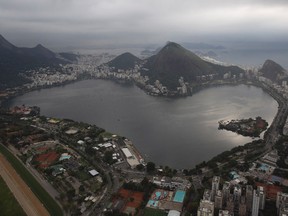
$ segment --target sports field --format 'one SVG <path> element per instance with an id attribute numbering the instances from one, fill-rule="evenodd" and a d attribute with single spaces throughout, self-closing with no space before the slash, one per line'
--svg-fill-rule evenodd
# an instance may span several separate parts
<path id="1" fill-rule="evenodd" d="M 1 215 L 4 216 L 10 216 L 12 215 L 23 216 L 27 215 L 25 213 L 15 198 L 12 193 L 9 189 L 7 185 L 4 181 L 0 175 L 0 189 L 1 187 L 0 194 L 0 203 Z"/>

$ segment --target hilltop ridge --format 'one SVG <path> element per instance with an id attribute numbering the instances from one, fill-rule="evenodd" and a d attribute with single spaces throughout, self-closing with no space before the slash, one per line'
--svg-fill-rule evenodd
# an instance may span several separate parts
<path id="1" fill-rule="evenodd" d="M 21 85 L 28 82 L 28 80 L 22 76 L 19 76 L 19 74 L 24 72 L 24 71 L 38 67 L 56 66 L 62 63 L 67 63 L 68 61 L 64 59 L 57 58 L 56 54 L 42 45 L 40 44 L 32 48 L 20 47 L 15 46 L 3 37 L 3 35 L 0 35 L 0 89 L 10 87 Z"/>
<path id="2" fill-rule="evenodd" d="M 134 68 L 137 64 L 141 62 L 141 59 L 140 59 L 134 55 L 128 52 L 126 52 L 116 57 L 107 63 L 109 65 L 107 66 L 114 67 L 117 71 L 118 69 L 123 70 L 134 69 Z"/>
<path id="3" fill-rule="evenodd" d="M 278 80 L 283 76 L 284 76 L 286 72 L 284 68 L 280 65 L 272 60 L 269 59 L 265 61 L 262 67 L 262 68 L 258 71 L 261 72 L 263 76 L 273 81 L 277 81 Z"/>
<path id="4" fill-rule="evenodd" d="M 198 56 L 192 52 L 186 49 L 180 45 L 174 42 L 168 42 L 157 54 L 148 58 L 146 62 L 143 67 L 147 70 L 142 70 L 142 75 L 147 75 L 150 79 L 152 83 L 158 80 L 164 85 L 171 89 L 176 89 L 179 84 L 179 78 L 183 77 L 184 81 L 191 82 L 196 82 L 198 77 L 211 74 L 218 75 L 222 75 L 227 72 L 234 74 L 238 74 L 244 71 L 238 67 L 234 66 L 227 67 L 207 62 L 202 59 Z"/>

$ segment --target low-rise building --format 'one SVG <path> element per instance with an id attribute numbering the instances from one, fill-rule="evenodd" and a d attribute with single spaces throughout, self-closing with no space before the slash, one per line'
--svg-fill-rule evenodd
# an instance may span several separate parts
<path id="1" fill-rule="evenodd" d="M 232 216 L 235 215 L 227 210 L 219 210 L 219 212 L 218 216 Z"/>

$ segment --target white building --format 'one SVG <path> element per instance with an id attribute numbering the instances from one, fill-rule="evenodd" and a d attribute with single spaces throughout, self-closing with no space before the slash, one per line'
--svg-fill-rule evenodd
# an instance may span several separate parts
<path id="1" fill-rule="evenodd" d="M 279 214 L 277 215 L 282 216 L 287 216 L 288 214 L 288 205 L 286 204 L 287 205 L 282 205 L 278 211 L 279 211 Z"/>
<path id="2" fill-rule="evenodd" d="M 99 175 L 99 172 L 94 169 L 89 171 L 90 175 L 94 177 L 95 176 Z"/>
<path id="3" fill-rule="evenodd" d="M 133 156 L 129 149 L 127 148 L 123 148 L 121 149 L 124 154 L 126 158 L 132 158 Z"/>
<path id="4" fill-rule="evenodd" d="M 233 213 L 231 213 L 227 210 L 219 210 L 219 216 L 233 216 Z"/>
<path id="5" fill-rule="evenodd" d="M 252 216 L 258 216 L 259 210 L 259 209 L 263 210 L 265 206 L 265 195 L 264 188 L 260 186 L 258 186 L 256 191 L 255 189 L 253 192 L 253 197 L 252 212 Z"/>
<path id="6" fill-rule="evenodd" d="M 174 210 L 170 210 L 167 216 L 179 216 L 182 214 L 178 211 Z"/>
<path id="7" fill-rule="evenodd" d="M 206 200 L 201 200 L 200 203 L 197 213 L 197 216 L 214 216 L 214 202 L 213 202 Z"/>
<path id="8" fill-rule="evenodd" d="M 282 205 L 287 204 L 288 204 L 288 194 L 286 193 L 281 192 L 277 192 L 276 206 L 278 210 Z"/>

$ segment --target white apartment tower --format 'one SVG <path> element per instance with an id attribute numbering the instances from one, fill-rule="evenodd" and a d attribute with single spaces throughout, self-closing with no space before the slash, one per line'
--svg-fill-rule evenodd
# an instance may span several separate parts
<path id="1" fill-rule="evenodd" d="M 281 206 L 278 211 L 279 211 L 278 215 L 281 216 L 287 216 L 288 214 L 288 205 L 286 204 L 285 204 Z"/>
<path id="2" fill-rule="evenodd" d="M 264 189 L 262 186 L 258 186 L 257 189 L 257 190 L 259 189 L 260 198 L 259 205 L 259 209 L 264 210 L 265 206 L 266 196 Z"/>
<path id="3" fill-rule="evenodd" d="M 265 197 L 266 199 L 264 188 L 260 186 L 258 186 L 256 191 L 255 189 L 253 192 L 253 197 L 252 212 L 252 216 L 258 216 L 259 210 L 259 209 L 263 210 L 265 206 Z"/>
<path id="4" fill-rule="evenodd" d="M 276 206 L 278 210 L 282 205 L 287 204 L 288 204 L 288 195 L 287 193 L 277 192 Z"/>
<path id="5" fill-rule="evenodd" d="M 287 212 L 286 211 L 288 212 L 288 194 L 280 192 L 277 192 L 276 206 L 277 208 L 278 215 L 282 216 L 283 215 Z M 288 216 L 288 213 L 287 214 Z"/>

